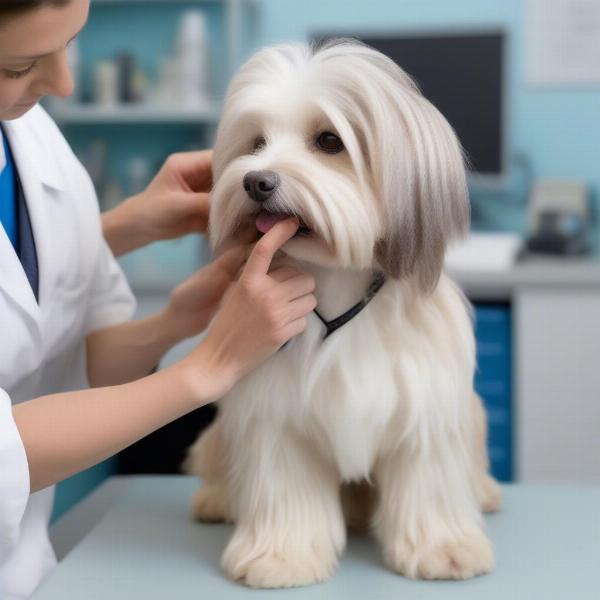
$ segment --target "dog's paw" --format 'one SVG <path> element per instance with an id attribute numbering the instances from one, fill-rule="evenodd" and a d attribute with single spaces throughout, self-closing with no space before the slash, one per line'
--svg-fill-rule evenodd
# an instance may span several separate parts
<path id="1" fill-rule="evenodd" d="M 480 509 L 484 512 L 493 512 L 497 511 L 501 508 L 502 498 L 501 488 L 497 481 L 486 472 L 477 479 L 476 486 L 476 496 Z"/>
<path id="2" fill-rule="evenodd" d="M 309 553 L 295 549 L 285 554 L 280 551 L 267 550 L 255 558 L 248 559 L 248 547 L 244 544 L 235 543 L 227 548 L 222 558 L 221 565 L 226 574 L 232 579 L 253 588 L 287 588 L 312 585 L 326 580 L 331 576 L 337 565 L 337 558 L 334 552 L 325 554 L 314 552 Z"/>
<path id="3" fill-rule="evenodd" d="M 191 511 L 192 517 L 196 520 L 206 522 L 231 522 L 231 514 L 226 490 L 223 485 L 215 484 L 203 484 L 193 497 L 191 505 Z"/>
<path id="4" fill-rule="evenodd" d="M 312 585 L 328 579 L 334 571 L 335 565 L 328 565 L 319 561 L 316 557 L 312 560 L 301 560 L 296 557 L 284 558 L 270 553 L 248 563 L 241 573 L 228 573 L 231 577 L 242 582 L 246 585 L 253 588 L 287 588 Z"/>
<path id="5" fill-rule="evenodd" d="M 402 542 L 396 544 L 384 551 L 384 558 L 387 565 L 392 569 L 411 579 L 447 579 L 460 580 L 491 572 L 494 567 L 494 559 L 492 547 L 490 542 L 483 532 L 475 532 L 470 535 L 423 548 L 417 548 L 412 545 Z"/>

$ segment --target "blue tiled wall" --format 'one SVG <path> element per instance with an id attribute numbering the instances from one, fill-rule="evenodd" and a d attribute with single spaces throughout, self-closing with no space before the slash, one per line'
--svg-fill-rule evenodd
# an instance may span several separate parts
<path id="1" fill-rule="evenodd" d="M 512 481 L 512 451 L 511 358 L 511 312 L 508 304 L 477 304 L 475 308 L 478 367 L 475 378 L 475 388 L 482 398 L 487 411 L 489 428 L 488 435 L 488 445 L 492 472 L 500 481 Z"/>

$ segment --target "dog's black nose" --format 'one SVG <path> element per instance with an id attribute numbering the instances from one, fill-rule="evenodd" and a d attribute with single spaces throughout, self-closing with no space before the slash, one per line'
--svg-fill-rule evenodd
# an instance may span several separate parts
<path id="1" fill-rule="evenodd" d="M 262 203 L 269 199 L 277 188 L 279 184 L 279 177 L 275 172 L 266 170 L 260 171 L 252 171 L 247 173 L 243 180 L 243 187 L 248 194 L 254 201 Z"/>

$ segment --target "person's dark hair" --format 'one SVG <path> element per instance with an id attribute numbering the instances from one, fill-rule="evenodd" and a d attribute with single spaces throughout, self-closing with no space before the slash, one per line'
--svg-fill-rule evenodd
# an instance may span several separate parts
<path id="1" fill-rule="evenodd" d="M 71 0 L 4 0 L 0 2 L 0 20 L 4 17 L 13 16 L 38 8 L 49 6 L 60 7 L 69 4 Z"/>

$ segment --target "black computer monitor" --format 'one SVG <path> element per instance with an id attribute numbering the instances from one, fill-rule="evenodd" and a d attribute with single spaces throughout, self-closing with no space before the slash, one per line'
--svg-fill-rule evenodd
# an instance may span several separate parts
<path id="1" fill-rule="evenodd" d="M 505 37 L 502 32 L 443 32 L 422 33 L 405 32 L 385 35 L 344 33 L 339 35 L 315 35 L 314 39 L 341 37 L 351 37 L 360 40 L 390 57 L 416 80 L 424 94 L 445 116 L 455 129 L 469 159 L 472 174 L 498 178 L 505 173 L 505 133 L 504 97 L 505 91 L 504 68 Z"/>

